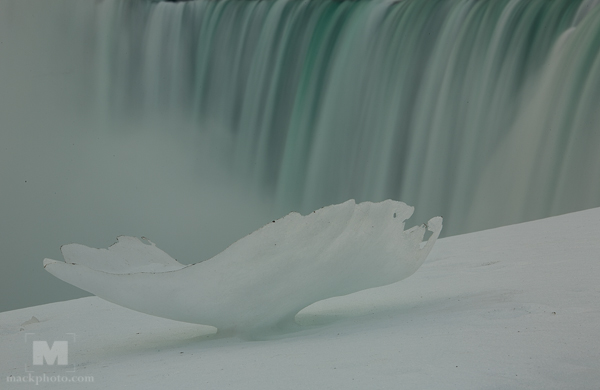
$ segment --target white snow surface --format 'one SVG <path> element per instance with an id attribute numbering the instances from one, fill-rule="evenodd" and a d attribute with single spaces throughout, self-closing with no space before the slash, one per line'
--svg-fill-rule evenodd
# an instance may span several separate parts
<path id="1" fill-rule="evenodd" d="M 235 337 L 217 337 L 214 328 L 158 318 L 129 310 L 95 297 L 90 297 L 0 313 L 0 388 L 188 389 L 593 389 L 599 389 L 600 380 L 600 208 L 556 217 L 438 240 L 425 263 L 413 276 L 401 282 L 319 302 L 301 311 L 295 319 L 305 326 L 299 331 L 263 341 L 248 341 Z M 69 366 L 32 366 L 32 340 L 66 340 L 75 337 L 69 344 Z M 9 383 L 7 377 L 28 376 L 27 369 L 35 376 L 93 376 L 92 383 Z"/>

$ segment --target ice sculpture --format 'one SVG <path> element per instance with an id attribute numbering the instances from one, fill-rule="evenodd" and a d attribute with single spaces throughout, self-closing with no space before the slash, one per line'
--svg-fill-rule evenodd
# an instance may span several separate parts
<path id="1" fill-rule="evenodd" d="M 233 244 L 211 259 L 191 265 L 182 265 L 151 243 L 146 243 L 136 238 L 121 236 L 116 243 L 107 249 L 96 249 L 77 244 L 64 245 L 61 249 L 66 262 L 44 259 L 44 268 L 56 277 L 109 301 L 137 311 L 171 319 L 214 326 L 222 333 L 251 338 L 288 330 L 295 326 L 294 318 L 299 311 L 314 302 L 396 282 L 413 274 L 425 260 L 442 228 L 442 217 L 434 217 L 426 224 L 404 231 L 404 221 L 412 215 L 414 208 L 403 203 L 389 200 L 378 203 L 367 202 L 356 204 L 353 199 L 344 203 L 323 208 L 305 216 L 292 213 L 261 228 Z M 433 232 L 427 241 L 423 241 L 426 230 Z"/>

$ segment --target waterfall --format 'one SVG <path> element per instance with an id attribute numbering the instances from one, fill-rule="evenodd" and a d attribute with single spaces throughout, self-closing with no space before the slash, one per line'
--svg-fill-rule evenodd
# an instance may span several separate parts
<path id="1" fill-rule="evenodd" d="M 385 1 L 275 0 L 271 1 L 211 0 L 168 2 L 105 0 L 97 4 L 95 41 L 97 106 L 109 117 L 156 116 L 189 118 L 203 136 L 202 153 L 213 153 L 231 174 L 272 198 L 282 210 L 307 211 L 351 198 L 376 201 L 391 198 L 416 206 L 415 220 L 421 221 L 438 214 L 445 217 L 445 235 L 534 219 L 600 205 L 600 95 L 600 8 L 595 0 L 419 0 Z"/>

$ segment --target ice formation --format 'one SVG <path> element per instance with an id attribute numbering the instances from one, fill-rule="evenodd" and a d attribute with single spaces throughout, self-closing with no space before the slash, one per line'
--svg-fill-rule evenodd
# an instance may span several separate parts
<path id="1" fill-rule="evenodd" d="M 134 237 L 120 236 L 117 243 L 106 249 L 96 249 L 77 244 L 64 245 L 61 249 L 66 262 L 44 259 L 44 268 L 60 279 L 116 304 L 145 313 L 176 320 L 215 326 L 219 332 L 249 337 L 259 337 L 275 332 L 287 331 L 295 325 L 294 317 L 303 308 L 318 301 L 396 282 L 413 274 L 425 260 L 442 228 L 442 217 L 432 218 L 425 224 L 404 231 L 404 221 L 413 214 L 413 207 L 391 200 L 376 203 L 366 202 L 357 204 L 351 199 L 344 203 L 323 208 L 305 216 L 292 213 L 257 230 L 208 260 L 190 265 L 181 264 L 150 242 L 146 243 Z M 422 241 L 427 229 L 432 233 L 428 240 Z"/>

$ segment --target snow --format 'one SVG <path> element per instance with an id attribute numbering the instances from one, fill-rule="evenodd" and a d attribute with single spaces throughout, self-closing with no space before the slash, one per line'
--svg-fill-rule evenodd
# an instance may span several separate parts
<path id="1" fill-rule="evenodd" d="M 294 213 L 268 224 L 233 244 L 224 251 L 211 259 L 188 266 L 181 264 L 151 243 L 147 244 L 133 237 L 119 237 L 118 242 L 107 249 L 98 249 L 72 244 L 61 247 L 66 262 L 44 259 L 44 268 L 61 279 L 109 301 L 141 312 L 181 321 L 216 326 L 220 333 L 243 335 L 248 338 L 263 338 L 275 333 L 288 332 L 297 327 L 294 317 L 300 310 L 318 301 L 396 282 L 413 274 L 423 263 L 438 237 L 442 227 L 442 217 L 434 217 L 426 224 L 404 231 L 404 222 L 413 214 L 414 208 L 400 202 L 389 200 L 377 203 L 349 201 L 326 207 L 304 216 Z M 422 240 L 427 229 L 432 233 L 427 241 Z"/>
<path id="2" fill-rule="evenodd" d="M 92 376 L 93 383 L 41 383 L 45 388 L 107 388 L 294 389 L 504 389 L 517 388 L 540 389 L 596 389 L 600 381 L 600 288 L 598 282 L 600 271 L 600 208 L 556 217 L 438 240 L 427 260 L 415 274 L 402 282 L 316 303 L 300 313 L 296 320 L 305 326 L 303 330 L 268 340 L 248 341 L 235 337 L 217 337 L 214 328 L 168 320 L 143 314 L 91 297 L 0 313 L 0 372 L 3 388 L 35 388 L 34 384 L 7 383 L 7 376 L 43 375 Z M 65 340 L 73 333 L 76 341 L 69 343 L 70 373 L 62 366 L 33 366 L 31 340 Z M 23 324 L 35 316 L 40 321 Z"/>

